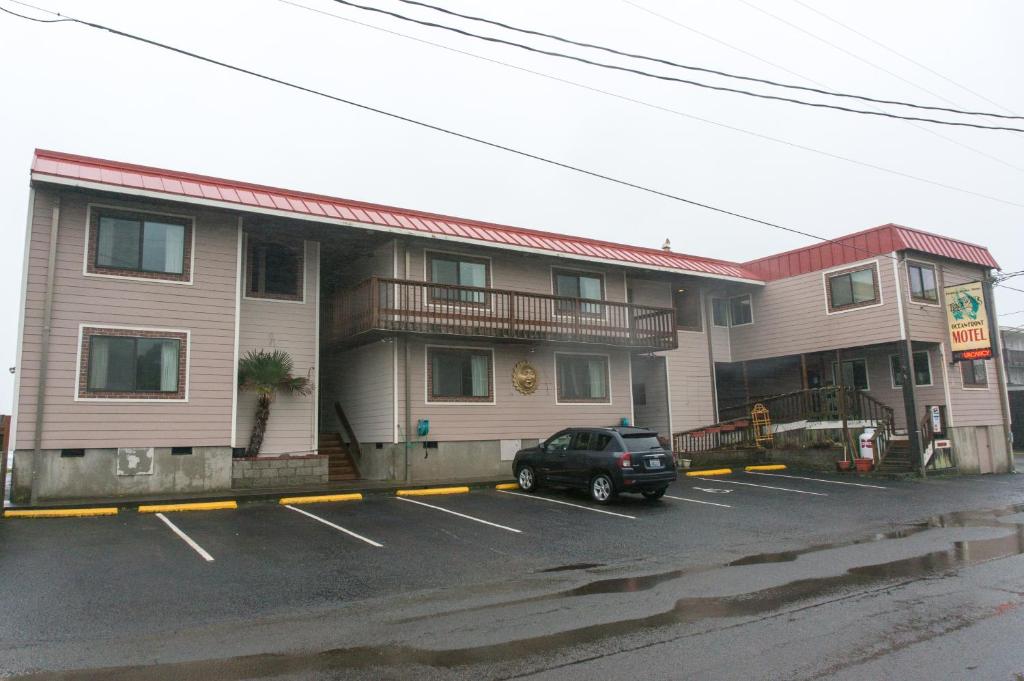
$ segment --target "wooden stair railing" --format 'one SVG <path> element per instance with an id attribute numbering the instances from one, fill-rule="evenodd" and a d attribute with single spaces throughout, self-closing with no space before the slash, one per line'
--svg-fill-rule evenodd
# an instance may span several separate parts
<path id="1" fill-rule="evenodd" d="M 348 439 L 348 447 L 350 458 L 357 470 L 357 473 L 362 457 L 362 453 L 359 441 L 340 403 L 336 400 L 333 405 L 337 416 L 343 428 Z M 356 456 L 351 456 L 353 451 Z"/>

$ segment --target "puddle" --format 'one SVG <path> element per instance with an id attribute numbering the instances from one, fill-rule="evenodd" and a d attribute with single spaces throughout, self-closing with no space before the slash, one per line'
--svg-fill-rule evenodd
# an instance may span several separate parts
<path id="1" fill-rule="evenodd" d="M 600 567 L 604 567 L 605 563 L 578 563 L 537 570 L 534 573 L 549 573 L 569 571 L 583 570 Z"/>
<path id="2" fill-rule="evenodd" d="M 581 627 L 571 631 L 479 647 L 447 650 L 426 650 L 394 645 L 335 649 L 316 653 L 261 654 L 230 659 L 32 675 L 18 678 L 54 679 L 155 680 L 208 677 L 226 680 L 248 678 L 254 674 L 268 676 L 382 666 L 421 665 L 444 668 L 512 660 L 613 637 L 629 635 L 643 630 L 715 619 L 768 615 L 805 600 L 822 598 L 885 582 L 926 578 L 968 566 L 1024 554 L 1024 524 L 999 522 L 999 518 L 1022 512 L 1024 505 L 987 512 L 956 513 L 930 518 L 929 522 L 894 531 L 913 534 L 935 527 L 990 526 L 1010 530 L 1005 536 L 954 542 L 948 549 L 879 564 L 851 568 L 841 575 L 803 579 L 741 595 L 718 597 L 692 597 L 680 599 L 667 611 L 643 617 Z M 596 581 L 563 593 L 569 595 L 639 591 L 691 572 L 687 570 L 677 570 L 656 575 Z M 782 562 L 825 547 L 813 547 L 802 551 L 752 556 L 729 565 Z M 510 604 L 552 598 L 546 596 L 490 605 L 502 608 Z M 897 534 L 842 545 L 910 536 Z"/>

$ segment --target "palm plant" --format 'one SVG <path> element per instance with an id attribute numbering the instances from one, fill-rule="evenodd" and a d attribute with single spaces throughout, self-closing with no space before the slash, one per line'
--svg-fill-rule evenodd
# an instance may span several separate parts
<path id="1" fill-rule="evenodd" d="M 247 456 L 257 456 L 261 450 L 270 414 L 270 408 L 278 393 L 301 395 L 309 395 L 313 389 L 313 385 L 309 378 L 292 375 L 294 361 L 287 352 L 280 350 L 250 350 L 239 360 L 238 380 L 240 390 L 255 392 L 257 396 L 257 408 L 249 445 L 247 451 Z"/>

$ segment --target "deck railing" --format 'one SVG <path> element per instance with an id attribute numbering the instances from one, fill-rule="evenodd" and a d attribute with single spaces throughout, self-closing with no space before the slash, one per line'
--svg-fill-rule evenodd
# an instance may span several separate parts
<path id="1" fill-rule="evenodd" d="M 538 340 L 585 343 L 645 350 L 668 350 L 677 347 L 674 309 L 480 287 L 460 286 L 389 278 L 371 277 L 352 288 L 341 292 L 325 303 L 322 320 L 327 338 L 331 342 L 351 343 L 371 332 L 402 332 L 518 340 Z"/>

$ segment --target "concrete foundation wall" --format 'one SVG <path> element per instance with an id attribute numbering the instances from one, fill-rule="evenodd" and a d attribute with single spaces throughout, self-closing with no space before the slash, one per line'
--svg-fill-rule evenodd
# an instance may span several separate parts
<path id="1" fill-rule="evenodd" d="M 61 450 L 42 450 L 36 469 L 37 501 L 86 498 L 111 498 L 159 495 L 174 493 L 195 493 L 231 490 L 231 447 L 193 447 L 192 454 L 174 455 L 169 448 L 154 448 L 152 474 L 117 475 L 117 449 L 85 449 L 82 457 L 61 457 Z M 13 475 L 13 502 L 28 503 L 31 495 L 33 451 L 20 450 L 15 452 Z"/>
<path id="2" fill-rule="evenodd" d="M 427 448 L 422 441 L 410 442 L 408 448 L 409 481 L 450 480 L 454 482 L 467 479 L 512 477 L 512 457 L 517 449 L 535 446 L 539 440 L 530 439 L 447 442 L 438 442 L 436 448 Z M 380 448 L 364 447 L 363 456 L 359 464 L 362 477 L 368 480 L 405 480 L 406 448 L 402 442 Z"/>
<path id="3" fill-rule="evenodd" d="M 959 471 L 968 474 L 1007 473 L 1010 469 L 1010 461 L 1006 448 L 1005 432 L 1002 426 L 957 426 L 949 429 L 949 437 L 953 445 L 953 452 Z"/>
<path id="4" fill-rule="evenodd" d="M 292 456 L 275 457 L 236 458 L 232 460 L 232 488 L 239 489 L 273 488 L 326 483 L 328 479 L 329 458 L 325 456 Z"/>

